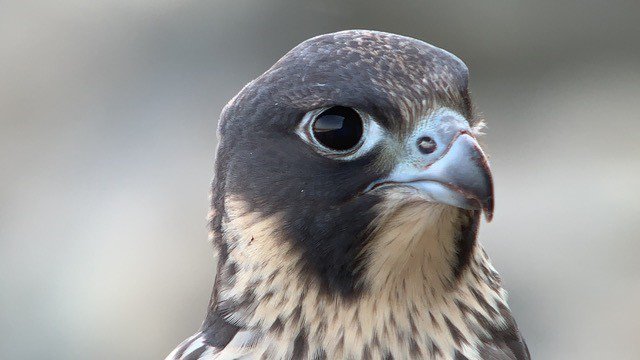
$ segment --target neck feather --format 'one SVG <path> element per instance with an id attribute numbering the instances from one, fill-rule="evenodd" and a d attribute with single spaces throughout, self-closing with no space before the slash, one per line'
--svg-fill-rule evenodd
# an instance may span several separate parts
<path id="1" fill-rule="evenodd" d="M 229 322 L 244 329 L 250 329 L 252 354 L 269 358 L 291 358 L 297 338 L 303 336 L 310 353 L 324 353 L 330 358 L 365 358 L 372 354 L 390 354 L 400 359 L 414 353 L 416 358 L 434 356 L 440 358 L 456 352 L 477 356 L 476 344 L 480 343 L 488 325 L 504 323 L 499 310 L 505 306 L 505 295 L 497 275 L 481 247 L 473 242 L 468 263 L 456 277 L 456 268 L 459 258 L 454 239 L 460 234 L 461 214 L 447 207 L 424 207 L 420 205 L 396 208 L 382 218 L 374 236 L 361 255 L 367 257 L 364 281 L 368 284 L 356 299 L 346 299 L 337 294 L 326 293 L 305 268 L 300 253 L 279 239 L 278 225 L 283 220 L 276 215 L 267 217 L 245 210 L 241 203 L 226 205 L 228 213 L 222 226 L 228 247 L 227 257 L 221 266 L 215 299 L 215 310 Z M 398 340 L 401 333 L 414 340 L 410 343 Z M 410 220 L 422 217 L 421 222 Z M 430 214 L 425 221 L 425 210 Z"/>

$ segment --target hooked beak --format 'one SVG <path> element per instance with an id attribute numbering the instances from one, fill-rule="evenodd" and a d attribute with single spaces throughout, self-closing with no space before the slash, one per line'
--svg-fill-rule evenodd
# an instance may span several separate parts
<path id="1" fill-rule="evenodd" d="M 492 221 L 494 205 L 493 182 L 487 159 L 475 138 L 465 132 L 461 132 L 455 135 L 439 158 L 425 166 L 416 166 L 404 164 L 392 172 L 388 178 L 373 183 L 368 187 L 369 191 L 382 187 L 391 186 L 402 186 L 414 188 L 428 200 L 460 208 L 472 210 L 483 210 L 487 221 Z"/>

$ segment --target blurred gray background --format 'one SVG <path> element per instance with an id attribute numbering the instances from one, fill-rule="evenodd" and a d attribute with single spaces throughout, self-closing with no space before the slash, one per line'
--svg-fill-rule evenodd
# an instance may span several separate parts
<path id="1" fill-rule="evenodd" d="M 205 221 L 218 115 L 223 105 L 247 82 L 259 75 L 294 45 L 313 35 L 351 28 L 384 30 L 419 38 L 457 54 L 471 69 L 471 87 L 476 104 L 489 123 L 484 142 L 492 161 L 497 195 L 495 221 L 484 225 L 480 236 L 510 291 L 511 305 L 536 359 L 640 359 L 640 144 L 640 1 L 437 1 L 264 1 L 142 0 L 78 1 L 0 1 L 0 359 L 160 359 L 199 327 L 210 293 L 214 270 Z"/>

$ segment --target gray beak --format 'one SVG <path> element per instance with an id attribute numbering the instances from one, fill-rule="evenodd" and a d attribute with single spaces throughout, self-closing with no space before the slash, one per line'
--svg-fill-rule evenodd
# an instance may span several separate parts
<path id="1" fill-rule="evenodd" d="M 432 150 L 425 154 L 424 149 L 413 154 L 408 161 L 401 162 L 387 178 L 369 185 L 370 190 L 380 187 L 393 186 L 402 186 L 414 188 L 427 200 L 466 209 L 484 211 L 487 221 L 491 221 L 493 215 L 494 203 L 493 185 L 491 173 L 487 159 L 476 139 L 463 128 L 451 126 L 451 119 L 444 119 L 447 126 L 432 127 L 425 132 L 413 137 L 421 139 L 427 138 L 439 147 L 439 151 Z"/>

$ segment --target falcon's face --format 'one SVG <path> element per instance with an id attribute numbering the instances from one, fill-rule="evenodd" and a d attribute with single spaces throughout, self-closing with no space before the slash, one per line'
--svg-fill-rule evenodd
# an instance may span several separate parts
<path id="1" fill-rule="evenodd" d="M 368 289 L 381 276 L 388 276 L 382 269 L 386 266 L 404 266 L 417 249 L 430 256 L 429 242 L 450 241 L 438 260 L 450 264 L 453 272 L 465 262 L 464 256 L 474 240 L 479 214 L 482 210 L 490 220 L 493 208 L 492 183 L 487 161 L 476 139 L 479 122 L 474 119 L 467 90 L 467 68 L 459 59 L 449 53 L 417 40 L 390 34 L 361 31 L 348 31 L 310 39 L 293 49 L 264 74 L 244 88 L 224 110 L 220 127 L 221 138 L 214 188 L 214 226 L 227 246 L 232 246 L 239 230 L 228 224 L 241 218 L 246 229 L 265 219 L 268 229 L 251 230 L 251 239 L 269 235 L 273 245 L 288 250 L 282 258 L 269 259 L 287 269 L 286 256 L 292 252 L 312 279 L 318 279 L 326 290 L 348 295 Z"/>

